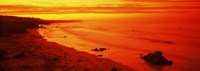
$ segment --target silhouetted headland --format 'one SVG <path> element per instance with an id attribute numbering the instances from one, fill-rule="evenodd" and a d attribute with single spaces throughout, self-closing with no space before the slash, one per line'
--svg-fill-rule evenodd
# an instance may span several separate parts
<path id="1" fill-rule="evenodd" d="M 38 18 L 28 17 L 22 17 L 8 16 L 0 16 L 0 36 L 7 36 L 8 34 L 19 33 L 26 33 L 28 28 L 39 28 L 39 24 L 49 24 L 49 22 Z"/>
<path id="2" fill-rule="evenodd" d="M 43 20 L 39 18 L 29 17 L 24 17 L 8 16 L 1 16 L 0 14 L 0 36 L 7 36 L 8 34 L 17 33 L 27 33 L 27 29 L 32 28 L 40 28 L 40 25 L 45 24 L 55 23 L 68 22 L 68 23 L 71 22 L 81 22 L 81 20 Z"/>

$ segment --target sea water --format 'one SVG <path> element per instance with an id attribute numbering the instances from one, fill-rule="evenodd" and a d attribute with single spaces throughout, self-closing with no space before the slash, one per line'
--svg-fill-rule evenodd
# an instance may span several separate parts
<path id="1" fill-rule="evenodd" d="M 59 20 L 61 18 L 67 19 L 67 18 L 71 19 L 82 20 L 82 22 L 64 23 L 53 23 L 50 25 L 46 25 L 47 29 L 39 29 L 39 31 L 48 41 L 55 42 L 68 47 L 73 48 L 79 51 L 82 51 L 97 55 L 104 55 L 100 58 L 106 58 L 128 66 L 136 70 L 143 71 L 155 71 L 159 70 L 166 71 L 199 71 L 200 63 L 200 22 L 200 14 L 170 13 L 151 13 L 145 14 L 142 13 L 138 14 L 84 14 L 71 16 L 67 15 L 58 16 Z M 152 53 L 150 52 L 162 51 L 164 56 L 168 59 L 173 61 L 173 66 L 167 66 L 159 67 L 149 64 L 140 58 L 142 54 Z M 105 48 L 108 50 L 102 51 L 91 51 L 96 48 Z"/>

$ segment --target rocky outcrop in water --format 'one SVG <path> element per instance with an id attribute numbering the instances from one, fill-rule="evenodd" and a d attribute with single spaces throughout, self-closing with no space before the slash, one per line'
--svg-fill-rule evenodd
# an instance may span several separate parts
<path id="1" fill-rule="evenodd" d="M 167 58 L 163 56 L 161 51 L 157 51 L 154 53 L 148 53 L 148 54 L 141 57 L 141 59 L 145 60 L 147 62 L 157 66 L 171 65 L 174 63 L 172 61 L 167 59 Z"/>

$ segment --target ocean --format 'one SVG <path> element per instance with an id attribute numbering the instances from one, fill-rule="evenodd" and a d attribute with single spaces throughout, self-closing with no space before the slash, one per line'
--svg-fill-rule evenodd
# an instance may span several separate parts
<path id="1" fill-rule="evenodd" d="M 82 20 L 82 22 L 62 23 L 53 23 L 49 25 L 46 25 L 47 29 L 38 29 L 39 33 L 43 35 L 48 41 L 55 42 L 62 45 L 81 51 L 87 52 L 96 55 L 103 55 L 99 58 L 106 58 L 128 66 L 136 70 L 141 71 L 200 71 L 200 41 L 200 14 L 186 13 L 142 13 L 120 14 L 96 14 L 90 13 L 92 14 L 75 14 L 55 15 L 58 17 L 49 17 L 52 19 L 59 19 Z M 173 61 L 173 66 L 165 66 L 161 67 L 153 66 L 149 64 L 140 58 L 142 54 L 152 53 L 150 52 L 162 51 L 164 56 L 168 59 Z M 97 52 L 91 50 L 97 48 L 105 48 L 108 50 Z"/>

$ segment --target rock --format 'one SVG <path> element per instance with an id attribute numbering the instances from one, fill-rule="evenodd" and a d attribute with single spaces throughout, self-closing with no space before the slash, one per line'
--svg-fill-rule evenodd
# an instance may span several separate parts
<path id="1" fill-rule="evenodd" d="M 108 49 L 105 48 L 99 48 L 99 51 L 104 51 Z"/>
<path id="2" fill-rule="evenodd" d="M 54 61 L 59 61 L 61 59 L 59 57 L 55 57 L 51 60 Z"/>
<path id="3" fill-rule="evenodd" d="M 43 38 L 43 36 L 37 36 L 37 38 Z"/>
<path id="4" fill-rule="evenodd" d="M 174 63 L 170 60 L 167 60 L 163 55 L 162 57 L 162 52 L 161 51 L 157 51 L 154 53 L 149 53 L 146 55 L 141 57 L 141 59 L 145 60 L 145 61 L 154 65 L 161 66 L 167 65 L 171 65 Z"/>
<path id="5" fill-rule="evenodd" d="M 25 54 L 26 53 L 20 53 L 16 55 L 11 58 L 22 58 L 26 57 Z"/>
<path id="6" fill-rule="evenodd" d="M 94 48 L 96 49 L 92 49 L 92 51 L 104 51 L 108 49 L 106 48 Z"/>
<path id="7" fill-rule="evenodd" d="M 110 70 L 113 71 L 118 71 L 118 69 L 114 67 Z"/>
<path id="8" fill-rule="evenodd" d="M 27 70 L 31 70 L 33 68 L 30 66 L 23 66 L 22 69 Z"/>
<path id="9" fill-rule="evenodd" d="M 79 62 L 82 62 L 82 60 L 80 59 L 76 60 Z"/>
<path id="10" fill-rule="evenodd" d="M 7 54 L 7 52 L 3 50 L 0 50 L 0 56 L 4 55 L 3 56 L 6 54 Z"/>
<path id="11" fill-rule="evenodd" d="M 98 48 L 94 48 L 96 49 L 92 49 L 92 51 L 98 51 Z"/>
<path id="12" fill-rule="evenodd" d="M 64 36 L 65 39 L 67 36 Z"/>
<path id="13" fill-rule="evenodd" d="M 2 67 L 0 67 L 0 71 L 4 71 L 6 70 Z"/>
<path id="14" fill-rule="evenodd" d="M 163 41 L 163 43 L 168 44 L 175 44 L 173 42 L 169 41 Z"/>
<path id="15" fill-rule="evenodd" d="M 0 56 L 0 62 L 9 60 L 10 59 L 4 56 Z"/>
<path id="16" fill-rule="evenodd" d="M 97 56 L 101 57 L 104 56 L 100 54 Z"/>
<path id="17" fill-rule="evenodd" d="M 2 50 L 0 50 L 0 63 L 2 61 L 6 61 L 10 59 L 5 56 L 7 53 L 6 51 Z"/>
<path id="18" fill-rule="evenodd" d="M 89 71 L 89 68 L 85 68 L 87 69 L 84 69 L 84 71 Z"/>

